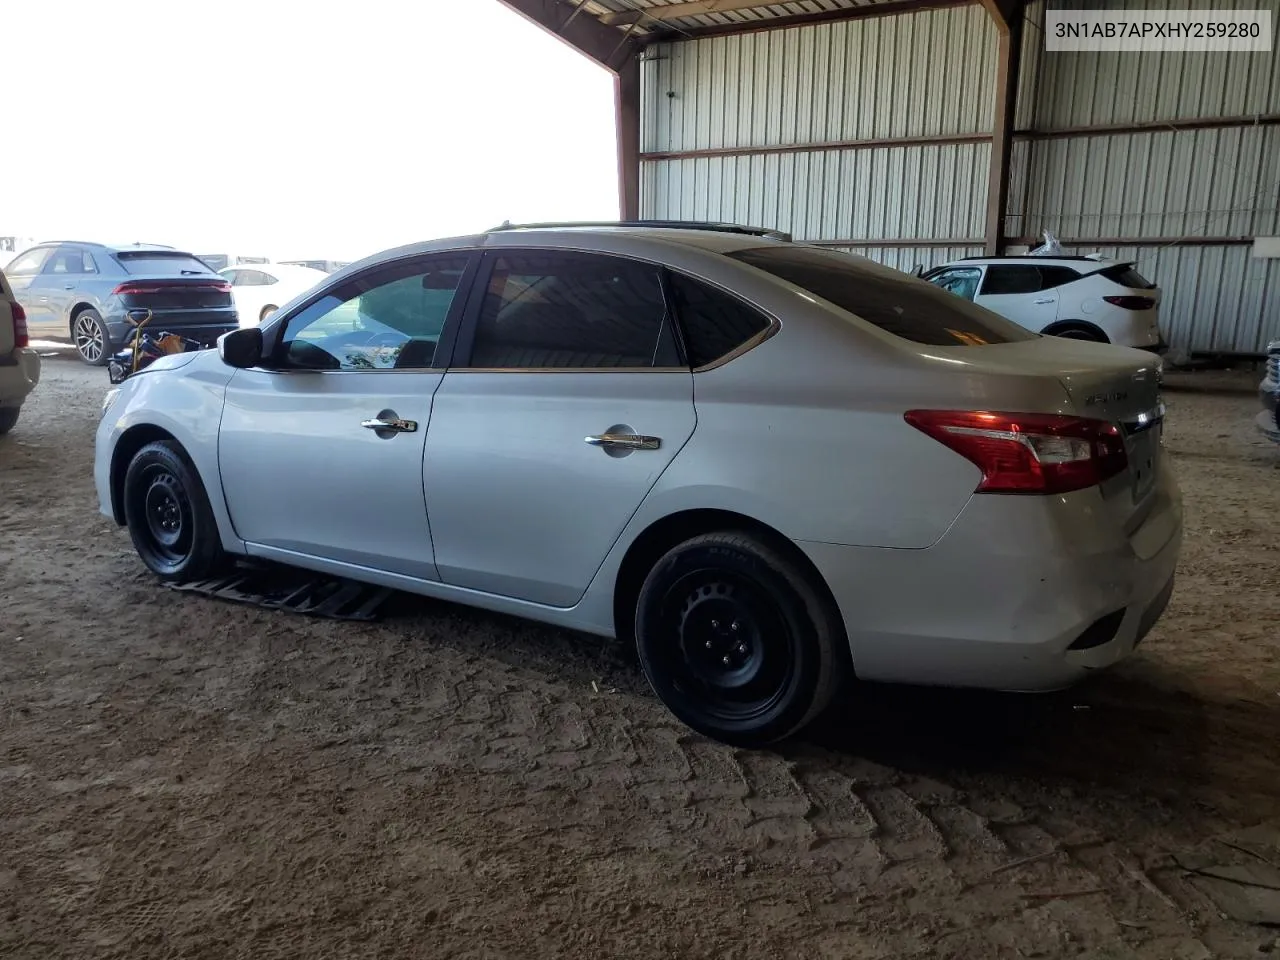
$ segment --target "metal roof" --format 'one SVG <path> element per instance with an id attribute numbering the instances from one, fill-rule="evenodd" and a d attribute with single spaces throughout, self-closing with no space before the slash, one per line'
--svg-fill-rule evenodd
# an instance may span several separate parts
<path id="1" fill-rule="evenodd" d="M 771 26 L 770 21 L 780 21 L 779 26 L 794 18 L 839 16 L 843 13 L 870 11 L 880 8 L 886 13 L 965 3 L 969 0 L 791 0 L 787 2 L 762 3 L 757 0 L 570 0 L 576 11 L 575 16 L 585 14 L 641 42 L 662 38 L 678 39 L 681 34 L 695 35 L 699 32 L 721 28 Z"/>

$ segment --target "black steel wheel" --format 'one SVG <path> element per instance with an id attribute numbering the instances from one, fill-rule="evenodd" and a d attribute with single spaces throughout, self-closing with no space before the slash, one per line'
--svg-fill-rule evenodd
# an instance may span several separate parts
<path id="1" fill-rule="evenodd" d="M 836 654 L 844 633 L 828 604 L 797 563 L 757 538 L 737 533 L 715 533 L 694 538 L 669 551 L 653 568 L 641 589 L 636 616 L 637 647 L 642 667 L 657 695 L 685 724 L 713 739 L 740 746 L 759 746 L 787 737 L 805 725 L 826 706 L 836 686 L 843 658 Z"/>
<path id="2" fill-rule="evenodd" d="M 164 580 L 198 580 L 213 575 L 225 560 L 218 531 L 204 488 L 194 469 L 176 446 L 168 441 L 157 441 L 141 448 L 130 462 L 124 480 L 125 520 L 136 550 L 148 569 Z"/>
<path id="3" fill-rule="evenodd" d="M 76 315 L 72 323 L 72 334 L 76 350 L 82 361 L 90 365 L 97 366 L 105 365 L 110 358 L 112 350 L 110 340 L 104 323 L 99 313 L 91 308 L 86 308 Z"/>

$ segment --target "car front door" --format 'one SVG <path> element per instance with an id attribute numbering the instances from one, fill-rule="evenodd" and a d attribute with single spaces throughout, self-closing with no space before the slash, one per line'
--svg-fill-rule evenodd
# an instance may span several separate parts
<path id="1" fill-rule="evenodd" d="M 62 326 L 53 312 L 48 295 L 48 278 L 42 276 L 41 272 L 54 248 L 50 246 L 33 248 L 16 257 L 4 270 L 16 299 L 26 313 L 29 335 L 34 339 L 54 336 L 64 338 L 69 337 L 69 330 Z"/>
<path id="2" fill-rule="evenodd" d="M 434 394 L 445 372 L 436 344 L 462 307 L 458 294 L 476 258 L 468 252 L 420 256 L 362 273 L 269 327 L 264 338 L 271 356 L 264 367 L 237 371 L 228 385 L 219 432 L 219 470 L 230 516 L 237 535 L 251 544 L 251 552 L 291 562 L 308 556 L 426 580 L 438 579 L 423 492 L 423 454 Z"/>
<path id="3" fill-rule="evenodd" d="M 83 300 L 93 300 L 92 292 L 85 288 L 86 283 L 96 278 L 98 272 L 95 260 L 87 249 L 66 244 L 58 246 L 47 260 L 41 273 L 42 291 L 52 316 L 61 329 L 59 336 L 68 336 L 71 332 L 71 310 L 74 304 Z"/>
<path id="4" fill-rule="evenodd" d="M 973 266 L 945 268 L 926 275 L 925 279 L 934 284 L 958 296 L 970 301 L 974 301 L 982 276 L 982 267 Z"/>
<path id="5" fill-rule="evenodd" d="M 1057 320 L 1057 291 L 1045 289 L 1046 283 L 1039 268 L 1033 264 L 1009 263 L 987 265 L 985 276 L 975 302 L 1035 332 L 1040 332 Z"/>
<path id="6" fill-rule="evenodd" d="M 454 360 L 435 397 L 426 450 L 425 486 L 440 579 L 457 586 L 559 607 L 576 604 L 638 506 L 695 429 L 692 371 L 680 361 L 658 267 L 622 258 L 598 254 L 521 249 L 486 253 L 480 281 L 484 296 L 472 296 Z"/>

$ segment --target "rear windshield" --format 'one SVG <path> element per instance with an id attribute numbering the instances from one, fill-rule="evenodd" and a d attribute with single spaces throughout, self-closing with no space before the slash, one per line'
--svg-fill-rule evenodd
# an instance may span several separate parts
<path id="1" fill-rule="evenodd" d="M 1134 268 L 1132 264 L 1120 264 L 1099 271 L 1102 276 L 1125 287 L 1137 289 L 1153 289 L 1156 285 L 1148 280 Z"/>
<path id="2" fill-rule="evenodd" d="M 834 251 L 802 246 L 757 247 L 727 255 L 796 285 L 817 296 L 896 336 L 918 343 L 937 346 L 982 345 L 1034 339 L 1037 335 L 994 313 L 930 284 L 873 262 Z"/>
<path id="3" fill-rule="evenodd" d="M 207 276 L 215 275 L 206 264 L 190 254 L 180 252 L 154 251 L 126 251 L 117 253 L 116 257 L 128 273 L 136 275 L 167 276 L 188 276 L 192 275 Z"/>

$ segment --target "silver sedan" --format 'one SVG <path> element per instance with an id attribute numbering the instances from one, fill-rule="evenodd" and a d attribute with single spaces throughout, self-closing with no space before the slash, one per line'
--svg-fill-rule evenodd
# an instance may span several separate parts
<path id="1" fill-rule="evenodd" d="M 256 327 L 224 335 L 218 349 L 164 357 L 108 394 L 96 441 L 96 482 L 102 512 L 127 528 L 145 566 L 165 580 L 202 579 L 239 556 L 259 557 L 633 642 L 652 688 L 679 718 L 708 737 L 751 747 L 792 735 L 820 712 L 849 678 L 1022 690 L 1058 689 L 1129 654 L 1161 615 L 1172 591 L 1182 529 L 1181 497 L 1163 450 L 1158 358 L 1129 348 L 1040 336 L 926 283 L 862 258 L 720 224 L 515 227 L 395 249 L 348 266 Z"/>

